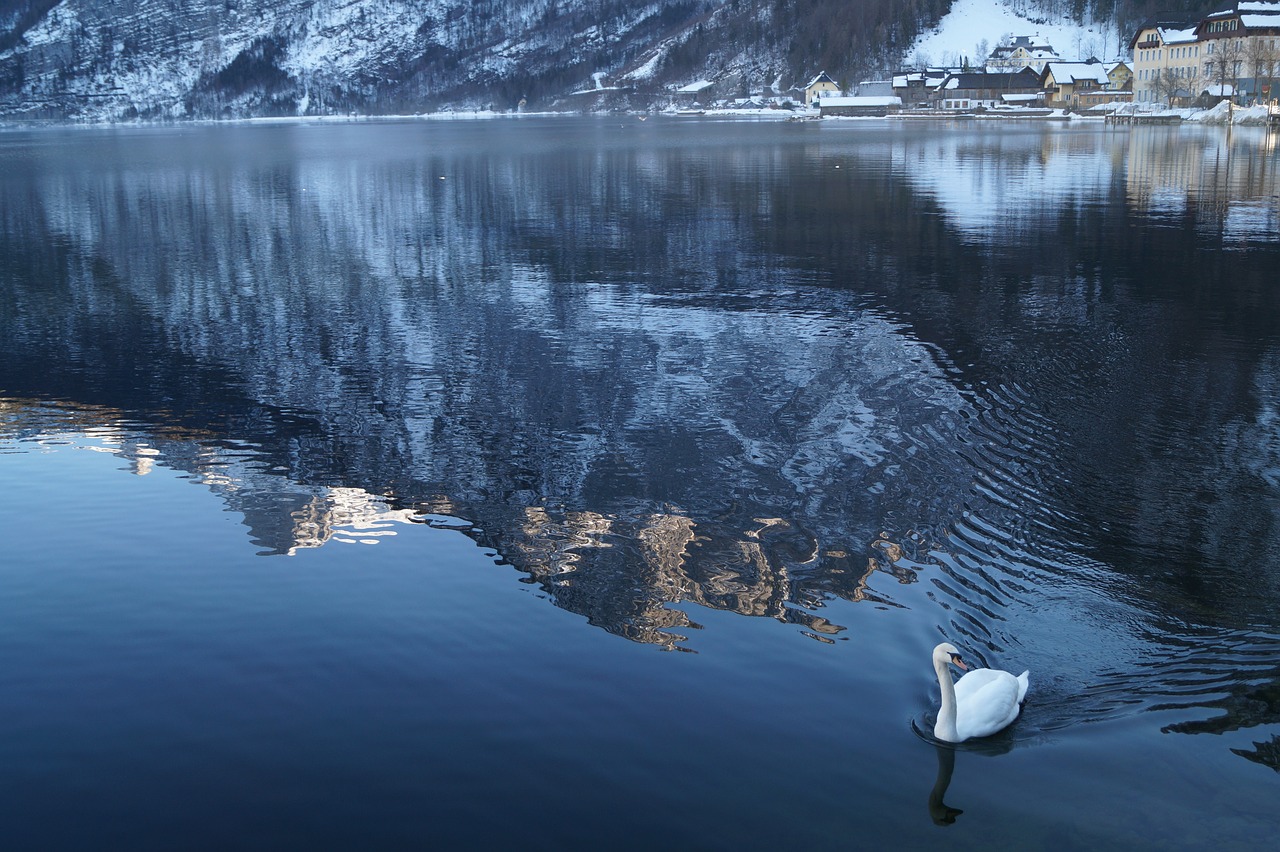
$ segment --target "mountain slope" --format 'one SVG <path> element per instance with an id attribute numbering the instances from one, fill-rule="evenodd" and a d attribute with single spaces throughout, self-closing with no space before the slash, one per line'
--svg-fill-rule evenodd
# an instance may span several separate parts
<path id="1" fill-rule="evenodd" d="M 845 84 L 896 68 L 918 38 L 952 8 L 950 0 L 537 0 L 0 0 L 0 117 L 106 120 L 140 117 L 224 117 L 248 115 L 418 112 L 447 107 L 513 109 L 523 101 L 532 109 L 662 106 L 670 101 L 669 88 L 703 78 L 717 81 L 716 96 L 733 97 L 772 85 L 790 87 L 825 69 Z"/>
<path id="2" fill-rule="evenodd" d="M 0 0 L 0 115 L 84 119 L 251 115 L 356 110 L 372 112 L 419 111 L 443 106 L 513 108 L 523 99 L 532 107 L 571 107 L 584 99 L 571 92 L 605 87 L 628 90 L 622 104 L 643 105 L 664 98 L 664 86 L 710 76 L 735 92 L 780 81 L 789 85 L 825 67 L 851 74 L 892 63 L 918 31 L 920 20 L 937 20 L 948 0 L 652 0 L 638 4 L 619 0 L 117 0 Z"/>

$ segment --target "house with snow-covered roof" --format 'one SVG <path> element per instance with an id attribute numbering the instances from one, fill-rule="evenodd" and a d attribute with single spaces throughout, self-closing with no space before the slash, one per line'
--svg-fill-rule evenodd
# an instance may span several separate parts
<path id="1" fill-rule="evenodd" d="M 820 73 L 807 84 L 804 89 L 806 106 L 813 106 L 816 100 L 824 96 L 840 96 L 842 92 L 839 85 L 824 71 Z"/>
<path id="2" fill-rule="evenodd" d="M 1130 42 L 1133 59 L 1134 99 L 1136 103 L 1167 103 L 1198 92 L 1206 92 L 1212 83 L 1220 94 L 1229 85 L 1235 99 L 1246 102 L 1254 100 L 1272 100 L 1280 96 L 1280 0 L 1238 0 L 1233 5 L 1192 21 L 1156 18 L 1149 19 L 1138 28 Z"/>
<path id="3" fill-rule="evenodd" d="M 1203 43 L 1203 83 L 1216 85 L 1217 97 L 1231 97 L 1241 102 L 1274 100 L 1280 95 L 1280 15 L 1280 0 L 1239 0 L 1233 7 L 1206 15 L 1196 28 L 1197 39 Z M 1231 94 L 1224 94 L 1229 86 Z"/>
<path id="4" fill-rule="evenodd" d="M 1140 26 L 1129 43 L 1132 55 L 1133 99 L 1135 103 L 1169 103 L 1179 89 L 1190 90 L 1198 85 L 1201 71 L 1202 47 L 1196 36 L 1196 22 L 1176 18 L 1157 17 L 1149 19 Z"/>
<path id="5" fill-rule="evenodd" d="M 935 89 L 931 96 L 932 104 L 938 108 L 948 110 L 966 110 L 1004 106 L 1020 95 L 1037 95 L 1040 91 L 1040 76 L 1028 67 L 1019 71 L 1002 73 L 974 72 L 958 72 L 949 74 Z"/>
<path id="6" fill-rule="evenodd" d="M 676 104 L 686 107 L 692 107 L 703 103 L 710 98 L 714 83 L 704 79 L 673 89 Z"/>
<path id="7" fill-rule="evenodd" d="M 1133 74 L 1129 64 L 1121 60 L 1104 64 L 1109 82 L 1109 88 L 1116 91 L 1132 91 L 1132 84 Z"/>
<path id="8" fill-rule="evenodd" d="M 1039 78 L 1040 85 L 1045 94 L 1046 104 L 1051 107 L 1077 110 L 1095 105 L 1105 99 L 1109 89 L 1110 80 L 1105 67 L 1100 62 L 1051 62 L 1046 65 Z"/>
<path id="9" fill-rule="evenodd" d="M 998 45 L 986 59 L 987 70 L 997 72 L 1017 71 L 1023 68 L 1031 68 L 1039 74 L 1048 62 L 1062 59 L 1053 47 L 1040 39 L 1038 36 L 1016 36 L 1008 44 Z"/>
<path id="10" fill-rule="evenodd" d="M 927 69 L 923 71 L 914 71 L 897 74 L 891 78 L 892 93 L 898 97 L 906 108 L 924 108 L 930 106 L 931 95 L 946 78 L 949 72 L 942 69 Z"/>

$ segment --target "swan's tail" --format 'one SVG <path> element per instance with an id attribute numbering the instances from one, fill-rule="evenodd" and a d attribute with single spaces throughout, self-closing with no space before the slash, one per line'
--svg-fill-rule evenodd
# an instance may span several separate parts
<path id="1" fill-rule="evenodd" d="M 1019 704 L 1023 703 L 1029 687 L 1029 669 L 1018 676 L 1017 679 L 1019 686 L 1017 701 Z"/>

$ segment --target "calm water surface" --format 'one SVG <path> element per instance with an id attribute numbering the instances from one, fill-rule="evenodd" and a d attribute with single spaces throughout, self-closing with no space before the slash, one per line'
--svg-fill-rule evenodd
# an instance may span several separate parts
<path id="1" fill-rule="evenodd" d="M 1266 130 L 564 119 L 9 131 L 0 136 L 0 822 L 5 848 L 1102 848 L 1262 848 L 1275 840 L 1280 796 L 1280 155 Z M 982 744 L 940 749 L 928 737 L 939 694 L 928 651 L 945 636 L 978 662 L 1033 674 L 1030 702 L 1014 728 Z"/>

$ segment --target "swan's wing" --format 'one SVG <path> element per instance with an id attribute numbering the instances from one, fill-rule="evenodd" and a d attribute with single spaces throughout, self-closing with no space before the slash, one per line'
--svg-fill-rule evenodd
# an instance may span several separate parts
<path id="1" fill-rule="evenodd" d="M 965 696 L 993 682 L 1012 677 L 1011 673 L 1004 671 L 984 668 L 971 670 L 961 677 L 954 685 L 957 701 L 963 701 Z M 1020 704 L 1024 701 L 1029 687 L 1029 671 L 1025 671 L 1014 679 L 1020 684 L 1016 701 Z"/>
<path id="2" fill-rule="evenodd" d="M 963 703 L 968 696 L 976 692 L 994 681 L 999 680 L 1001 675 L 1009 676 L 1007 672 L 985 668 L 969 670 L 953 684 L 958 705 Z"/>
<path id="3" fill-rule="evenodd" d="M 962 739 L 987 736 L 1004 728 L 1017 718 L 1020 710 L 1019 696 L 1022 692 L 1022 680 L 1005 671 L 982 669 L 967 674 L 960 682 L 968 680 L 974 675 L 982 674 L 965 691 L 962 698 L 957 682 L 957 698 L 956 729 Z"/>

